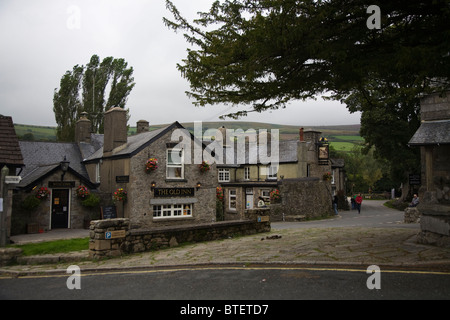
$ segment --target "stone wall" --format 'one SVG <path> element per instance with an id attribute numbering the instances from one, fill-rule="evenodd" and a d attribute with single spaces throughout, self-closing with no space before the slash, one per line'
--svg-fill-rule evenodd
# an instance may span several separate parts
<path id="1" fill-rule="evenodd" d="M 419 191 L 420 203 L 417 208 L 421 215 L 420 221 L 421 227 L 421 231 L 418 236 L 417 241 L 423 244 L 431 244 L 439 246 L 450 247 L 450 147 L 447 132 L 448 131 L 439 126 L 434 128 L 434 132 L 428 133 L 431 136 L 427 138 L 427 142 L 433 143 L 421 146 L 421 163 L 422 185 Z M 429 124 L 445 123 L 450 121 L 450 93 L 448 92 L 441 96 L 438 93 L 427 96 L 421 102 L 421 115 L 422 125 Z"/>
<path id="2" fill-rule="evenodd" d="M 127 203 L 130 218 L 133 226 L 144 227 L 156 227 L 186 224 L 201 223 L 212 222 L 215 218 L 215 214 L 217 178 L 217 170 L 215 165 L 211 166 L 209 171 L 202 173 L 199 169 L 198 164 L 194 164 L 194 143 L 189 135 L 183 138 L 183 142 L 187 144 L 184 149 L 185 153 L 184 178 L 180 180 L 175 180 L 167 179 L 166 174 L 167 152 L 167 144 L 171 142 L 171 137 L 174 129 L 161 137 L 132 157 L 130 161 L 130 182 L 127 187 L 128 189 L 128 199 Z M 162 219 L 153 219 L 153 204 L 161 204 L 157 201 L 163 201 L 163 204 L 175 204 L 183 203 L 184 199 L 193 205 L 193 215 L 189 217 L 185 217 Z M 152 182 L 156 182 L 156 188 L 194 188 L 195 194 L 193 198 L 168 197 L 163 199 L 159 198 L 155 198 L 154 192 L 150 188 Z M 158 168 L 150 173 L 145 173 L 145 164 L 148 159 L 153 157 L 158 159 Z M 197 188 L 197 183 L 201 184 L 201 188 Z"/>
<path id="3" fill-rule="evenodd" d="M 27 225 L 32 224 L 38 224 L 40 230 L 47 231 L 51 229 L 51 210 L 52 190 L 49 186 L 49 181 L 60 181 L 62 172 L 58 170 L 55 174 L 50 175 L 36 185 L 36 190 L 29 191 L 23 190 L 14 193 L 13 200 L 11 231 L 12 235 L 27 233 Z M 69 227 L 73 229 L 79 229 L 84 228 L 84 220 L 89 218 L 89 209 L 81 205 L 81 201 L 76 194 L 76 188 L 83 184 L 80 179 L 69 172 L 67 172 L 64 177 L 64 181 L 74 181 L 76 185 L 72 188 L 54 188 L 57 189 L 68 189 L 70 194 L 69 199 L 70 202 L 68 208 L 69 220 Z M 41 200 L 39 206 L 32 210 L 25 209 L 22 205 L 24 200 L 28 197 L 34 197 L 38 188 L 47 186 L 51 192 L 47 199 Z"/>
<path id="4" fill-rule="evenodd" d="M 16 248 L 0 248 L 0 266 L 3 266 L 12 264 L 16 263 L 18 259 L 22 254 L 22 249 Z"/>
<path id="5" fill-rule="evenodd" d="M 328 216 L 332 214 L 332 207 L 331 186 L 329 181 L 324 181 L 319 178 L 301 178 L 297 179 L 284 179 L 280 185 L 281 203 L 277 204 L 270 204 L 270 217 L 271 221 L 299 221 Z"/>
<path id="6" fill-rule="evenodd" d="M 130 229 L 130 220 L 126 218 L 92 221 L 90 228 L 89 256 L 94 259 L 99 259 L 105 257 L 119 256 L 123 254 L 158 250 L 164 248 L 176 246 L 180 243 L 191 242 L 199 242 L 217 240 L 239 235 L 248 235 L 270 231 L 270 222 L 259 222 L 249 220 L 221 222 L 190 225 L 173 226 L 145 229 Z M 107 239 L 106 232 L 111 232 L 112 239 Z"/>
<path id="7" fill-rule="evenodd" d="M 419 223 L 420 221 L 420 215 L 421 217 L 419 210 L 415 207 L 409 207 L 404 210 L 404 223 Z"/>

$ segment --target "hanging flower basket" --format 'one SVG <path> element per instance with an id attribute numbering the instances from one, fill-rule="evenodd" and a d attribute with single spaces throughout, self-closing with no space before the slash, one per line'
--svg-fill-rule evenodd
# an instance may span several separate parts
<path id="1" fill-rule="evenodd" d="M 278 189 L 276 189 L 270 192 L 270 199 L 272 203 L 279 203 L 281 201 L 281 197 L 280 192 Z"/>
<path id="2" fill-rule="evenodd" d="M 88 197 L 90 193 L 86 186 L 80 185 L 81 186 L 77 187 L 76 192 L 78 198 L 83 200 L 87 198 Z"/>
<path id="3" fill-rule="evenodd" d="M 50 192 L 47 187 L 42 187 L 38 189 L 36 193 L 36 198 L 40 200 L 45 200 L 50 194 Z"/>
<path id="4" fill-rule="evenodd" d="M 220 201 L 223 201 L 224 197 L 223 189 L 221 187 L 217 187 L 216 190 L 216 199 Z"/>
<path id="5" fill-rule="evenodd" d="M 113 195 L 113 200 L 116 201 L 121 201 L 125 202 L 127 199 L 127 192 L 122 188 L 120 188 L 116 190 Z"/>
<path id="6" fill-rule="evenodd" d="M 158 160 L 155 158 L 151 158 L 147 160 L 145 169 L 147 174 L 157 169 L 158 167 Z"/>
<path id="7" fill-rule="evenodd" d="M 199 166 L 199 168 L 202 173 L 205 172 L 209 171 L 210 167 L 210 165 L 206 162 L 208 161 L 203 161 Z"/>
<path id="8" fill-rule="evenodd" d="M 323 180 L 326 181 L 331 181 L 332 177 L 332 176 L 330 172 L 326 172 L 323 176 Z"/>

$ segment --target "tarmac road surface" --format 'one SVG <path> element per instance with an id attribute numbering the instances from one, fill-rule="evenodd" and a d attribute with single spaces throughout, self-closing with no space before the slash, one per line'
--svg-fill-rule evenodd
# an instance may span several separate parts
<path id="1" fill-rule="evenodd" d="M 313 228 L 346 227 L 390 227 L 416 229 L 419 230 L 421 226 L 417 223 L 411 224 L 404 224 L 404 212 L 386 207 L 383 204 L 387 201 L 383 200 L 367 200 L 363 202 L 360 215 L 357 210 L 340 211 L 338 216 L 328 219 L 314 221 L 294 222 L 271 222 L 272 229 L 276 230 L 298 228 Z"/>

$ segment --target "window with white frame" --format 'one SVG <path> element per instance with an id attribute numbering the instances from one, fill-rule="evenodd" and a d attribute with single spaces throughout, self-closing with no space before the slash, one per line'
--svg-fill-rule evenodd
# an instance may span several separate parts
<path id="1" fill-rule="evenodd" d="M 236 210 L 236 204 L 237 200 L 236 191 L 235 189 L 231 189 L 230 191 L 229 189 L 229 209 L 232 210 Z"/>
<path id="2" fill-rule="evenodd" d="M 262 189 L 261 192 L 261 196 L 264 200 L 266 202 L 270 202 L 270 190 L 268 189 Z"/>
<path id="3" fill-rule="evenodd" d="M 167 151 L 167 155 L 166 178 L 168 179 L 184 179 L 184 159 L 183 150 L 181 149 L 168 149 Z"/>
<path id="4" fill-rule="evenodd" d="M 278 166 L 270 165 L 267 168 L 267 179 L 270 180 L 276 180 L 277 178 Z"/>
<path id="5" fill-rule="evenodd" d="M 229 182 L 230 180 L 230 170 L 228 169 L 218 169 L 218 182 Z"/>
<path id="6" fill-rule="evenodd" d="M 244 180 L 250 180 L 250 167 L 245 167 L 244 170 Z"/>
<path id="7" fill-rule="evenodd" d="M 176 218 L 191 217 L 192 215 L 192 204 L 168 204 L 166 205 L 153 205 L 153 218 L 157 219 L 160 218 Z"/>

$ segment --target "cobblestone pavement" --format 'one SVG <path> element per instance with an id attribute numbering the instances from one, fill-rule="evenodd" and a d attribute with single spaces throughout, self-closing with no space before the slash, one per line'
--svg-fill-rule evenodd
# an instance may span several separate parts
<path id="1" fill-rule="evenodd" d="M 334 265 L 367 267 L 373 265 L 396 268 L 408 268 L 445 271 L 450 271 L 450 248 L 441 248 L 433 246 L 416 244 L 415 239 L 420 227 L 403 225 L 399 221 L 390 225 L 381 223 L 378 227 L 359 226 L 342 224 L 343 219 L 333 219 L 342 225 L 339 227 L 332 227 L 332 221 L 326 221 L 320 226 L 315 225 L 308 228 L 288 228 L 289 223 L 275 223 L 271 232 L 210 242 L 186 244 L 158 251 L 133 254 L 97 261 L 87 260 L 87 251 L 61 255 L 40 256 L 29 258 L 28 263 L 39 262 L 47 262 L 47 264 L 10 266 L 0 268 L 0 273 L 21 275 L 40 272 L 64 272 L 69 265 L 75 264 L 85 271 L 98 271 L 137 268 L 207 265 L 246 265 L 257 264 L 308 265 Z"/>

